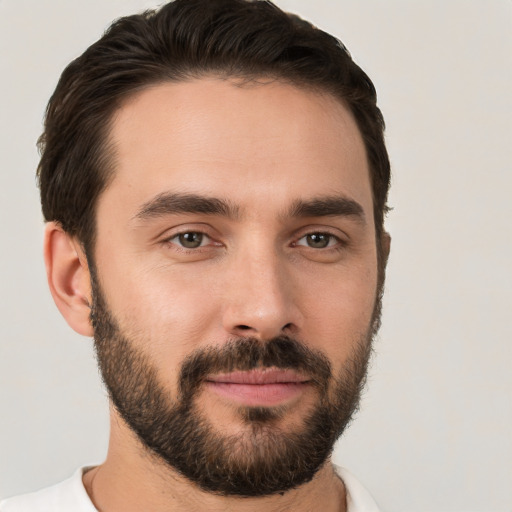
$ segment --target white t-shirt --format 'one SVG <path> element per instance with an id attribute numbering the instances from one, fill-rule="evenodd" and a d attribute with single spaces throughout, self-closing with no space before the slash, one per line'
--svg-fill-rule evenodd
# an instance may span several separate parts
<path id="1" fill-rule="evenodd" d="M 97 512 L 84 487 L 82 479 L 84 468 L 79 468 L 72 477 L 56 485 L 31 493 L 14 497 L 0 502 L 0 512 Z M 345 485 L 347 496 L 347 512 L 379 512 L 378 508 L 370 494 L 347 470 L 336 466 L 336 471 L 343 481 Z"/>

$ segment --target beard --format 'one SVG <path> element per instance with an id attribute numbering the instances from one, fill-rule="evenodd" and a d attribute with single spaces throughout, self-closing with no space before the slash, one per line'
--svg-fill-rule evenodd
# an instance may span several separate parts
<path id="1" fill-rule="evenodd" d="M 336 441 L 344 431 L 358 407 L 366 376 L 373 338 L 380 325 L 381 293 L 377 295 L 373 316 L 367 332 L 357 342 L 351 355 L 335 375 L 328 358 L 322 353 L 291 337 L 282 336 L 266 341 L 248 337 L 232 339 L 221 346 L 211 346 L 193 351 L 180 365 L 177 397 L 171 398 L 167 389 L 161 384 L 156 367 L 145 353 L 137 347 L 144 345 L 139 338 L 126 338 L 108 306 L 93 273 L 93 301 L 91 319 L 94 329 L 95 349 L 100 371 L 112 404 L 149 453 L 206 491 L 225 496 L 254 497 L 281 493 L 310 481 L 330 456 Z M 200 409 L 196 401 L 207 377 L 216 374 L 270 367 L 295 370 L 307 375 L 318 397 L 300 424 L 284 430 L 278 421 L 286 415 L 286 407 L 237 406 L 236 411 L 244 427 L 239 433 L 230 435 L 217 428 Z"/>

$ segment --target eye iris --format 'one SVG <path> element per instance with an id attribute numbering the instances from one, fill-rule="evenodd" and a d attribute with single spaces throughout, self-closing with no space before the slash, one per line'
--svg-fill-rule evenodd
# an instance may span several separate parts
<path id="1" fill-rule="evenodd" d="M 313 234 L 307 235 L 307 242 L 310 247 L 315 248 L 324 248 L 328 246 L 330 239 L 330 235 L 320 233 L 317 233 Z"/>
<path id="2" fill-rule="evenodd" d="M 179 235 L 179 240 L 182 246 L 186 248 L 196 248 L 200 246 L 203 240 L 203 234 L 195 232 L 190 232 L 188 233 L 183 233 Z"/>

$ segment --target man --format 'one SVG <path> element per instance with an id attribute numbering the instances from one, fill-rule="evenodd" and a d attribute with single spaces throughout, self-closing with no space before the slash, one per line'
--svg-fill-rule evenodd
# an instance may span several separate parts
<path id="1" fill-rule="evenodd" d="M 45 220 L 45 258 L 50 289 L 58 308 L 73 329 L 94 339 L 99 366 L 111 400 L 111 437 L 106 461 L 97 467 L 80 469 L 72 479 L 44 491 L 3 501 L 1 511 L 176 511 L 216 510 L 377 511 L 371 498 L 350 474 L 330 463 L 332 449 L 358 405 L 373 338 L 379 326 L 381 298 L 390 240 L 383 225 L 389 181 L 389 163 L 383 139 L 383 122 L 372 83 L 337 40 L 267 2 L 240 0 L 176 0 L 156 11 L 117 20 L 99 41 L 66 68 L 48 106 L 38 174 Z"/>

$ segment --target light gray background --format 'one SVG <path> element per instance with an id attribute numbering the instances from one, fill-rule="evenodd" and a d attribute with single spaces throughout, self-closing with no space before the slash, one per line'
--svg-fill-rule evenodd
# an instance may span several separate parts
<path id="1" fill-rule="evenodd" d="M 336 449 L 335 461 L 347 467 L 365 483 L 385 511 L 410 512 L 511 511 L 512 495 L 512 387 L 511 276 L 512 242 L 511 171 L 512 3 L 508 0 L 433 0 L 417 2 L 410 0 L 280 0 L 278 5 L 301 14 L 342 39 L 376 84 L 388 126 L 387 137 L 394 173 L 388 228 L 393 236 L 383 324 L 361 412 Z M 0 497 L 35 489 L 67 477 L 79 465 L 101 461 L 107 444 L 108 426 L 106 398 L 97 374 L 90 341 L 73 333 L 60 317 L 47 290 L 41 253 L 42 225 L 34 174 L 38 159 L 34 143 L 40 132 L 43 109 L 64 66 L 97 39 L 112 19 L 156 4 L 145 0 L 0 0 L 0 286 Z"/>

